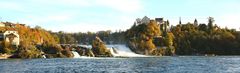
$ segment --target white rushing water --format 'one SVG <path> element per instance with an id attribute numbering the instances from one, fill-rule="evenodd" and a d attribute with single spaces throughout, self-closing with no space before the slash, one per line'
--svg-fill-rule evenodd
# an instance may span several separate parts
<path id="1" fill-rule="evenodd" d="M 42 58 L 46 58 L 46 55 L 42 55 Z"/>
<path id="2" fill-rule="evenodd" d="M 113 55 L 113 56 L 118 57 L 147 57 L 144 55 L 137 54 L 131 51 L 127 46 L 123 45 L 106 45 L 109 50 L 110 48 L 110 50 Z"/>
<path id="3" fill-rule="evenodd" d="M 73 53 L 74 57 L 72 58 L 80 58 L 81 56 L 75 51 L 70 51 Z"/>
<path id="4" fill-rule="evenodd" d="M 145 55 L 137 54 L 131 51 L 130 48 L 129 48 L 123 44 L 114 44 L 112 45 L 106 45 L 106 47 L 110 50 L 112 55 L 115 57 L 148 57 Z M 89 48 L 93 48 L 92 47 L 91 45 L 79 45 L 81 46 Z"/>

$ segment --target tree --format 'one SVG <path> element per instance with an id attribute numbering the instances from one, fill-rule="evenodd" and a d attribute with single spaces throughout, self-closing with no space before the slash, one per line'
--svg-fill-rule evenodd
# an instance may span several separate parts
<path id="1" fill-rule="evenodd" d="M 173 46 L 174 38 L 174 37 L 173 33 L 169 32 L 171 33 L 167 33 L 167 35 L 165 39 L 166 46 Z"/>
<path id="2" fill-rule="evenodd" d="M 213 17 L 209 17 L 208 20 L 208 30 L 211 31 L 213 30 L 213 25 L 215 24 L 213 24 L 215 20 L 214 19 Z"/>
<path id="3" fill-rule="evenodd" d="M 150 21 L 150 22 L 147 26 L 147 28 L 143 28 L 143 29 L 147 30 L 142 32 L 146 33 L 146 35 L 150 38 L 151 38 L 155 36 L 160 36 L 161 34 L 161 33 L 156 21 Z M 140 30 L 140 29 L 139 28 L 139 30 Z"/>
<path id="4" fill-rule="evenodd" d="M 201 24 L 198 26 L 198 30 L 207 32 L 208 28 L 206 27 L 209 27 L 205 24 Z"/>
<path id="5" fill-rule="evenodd" d="M 15 58 L 38 58 L 42 57 L 41 52 L 39 47 L 38 49 L 35 45 L 28 43 L 30 42 L 22 41 L 20 44 L 20 45 L 15 53 L 16 57 L 15 55 Z"/>
<path id="6" fill-rule="evenodd" d="M 153 42 L 154 37 L 157 37 L 161 35 L 161 32 L 159 27 L 156 22 L 156 21 L 151 20 L 148 24 L 140 24 L 136 26 L 132 27 L 130 28 L 132 29 L 127 30 L 126 35 L 127 36 L 126 39 L 128 40 L 128 44 L 127 44 L 130 48 L 133 51 L 140 54 L 146 54 L 146 55 L 151 53 L 155 48 L 156 50 L 155 44 Z"/>

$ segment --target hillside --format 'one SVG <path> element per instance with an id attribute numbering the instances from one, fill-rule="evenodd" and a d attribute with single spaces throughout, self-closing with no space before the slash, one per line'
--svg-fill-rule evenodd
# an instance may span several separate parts
<path id="1" fill-rule="evenodd" d="M 1 53 L 13 54 L 14 56 L 12 57 L 30 58 L 34 58 L 41 57 L 43 53 L 47 54 L 49 53 L 54 54 L 58 53 L 55 51 L 61 51 L 62 49 L 61 47 L 57 47 L 58 39 L 58 37 L 55 37 L 52 35 L 47 31 L 38 26 L 34 28 L 30 28 L 30 27 L 25 25 L 25 24 L 14 23 L 8 22 L 3 22 L 1 23 L 6 25 L 4 27 L 0 27 L 0 30 L 3 35 L 1 36 L 5 36 L 4 35 L 3 33 L 7 33 L 11 31 L 17 31 L 17 33 L 19 36 L 19 45 L 17 46 L 11 44 L 11 42 L 6 42 L 6 37 L 1 40 L 0 43 L 1 43 L 0 50 Z M 48 52 L 49 50 L 53 50 L 53 52 Z"/>

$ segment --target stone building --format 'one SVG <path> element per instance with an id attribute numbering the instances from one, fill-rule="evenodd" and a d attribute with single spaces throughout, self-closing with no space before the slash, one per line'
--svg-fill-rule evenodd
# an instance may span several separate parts
<path id="1" fill-rule="evenodd" d="M 0 27 L 5 27 L 5 24 L 1 22 L 0 23 Z"/>
<path id="2" fill-rule="evenodd" d="M 0 41 L 3 41 L 8 42 L 12 45 L 18 46 L 19 44 L 20 39 L 19 41 L 20 38 L 18 32 L 14 30 L 6 30 L 8 31 L 4 31 L 0 33 Z"/>

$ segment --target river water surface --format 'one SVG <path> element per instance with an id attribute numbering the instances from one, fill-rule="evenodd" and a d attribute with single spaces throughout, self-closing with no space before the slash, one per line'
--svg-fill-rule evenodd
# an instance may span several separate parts
<path id="1" fill-rule="evenodd" d="M 84 73 L 100 72 L 103 73 L 120 73 L 124 72 L 129 73 L 240 73 L 240 56 L 218 56 L 214 57 L 196 56 L 180 56 L 178 57 L 152 57 L 124 58 L 71 58 L 66 58 L 44 59 L 12 59 L 0 60 L 0 72 L 3 73 Z"/>

